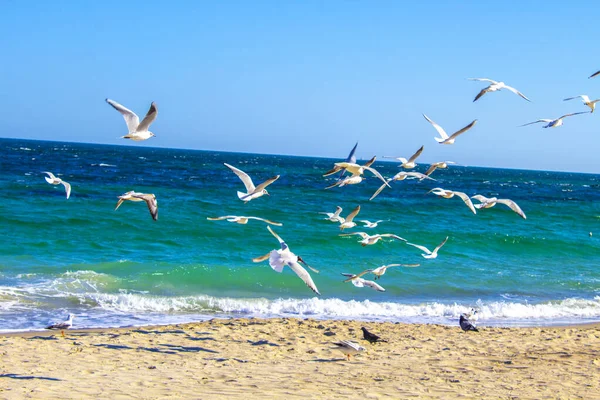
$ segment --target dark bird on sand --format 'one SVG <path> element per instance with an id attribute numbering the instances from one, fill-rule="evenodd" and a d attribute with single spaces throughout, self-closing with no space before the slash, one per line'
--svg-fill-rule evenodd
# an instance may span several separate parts
<path id="1" fill-rule="evenodd" d="M 464 315 L 460 315 L 460 317 L 459 321 L 461 329 L 466 332 L 467 331 L 473 331 L 478 332 L 478 330 Z"/>
<path id="2" fill-rule="evenodd" d="M 387 342 L 387 340 L 381 339 L 380 336 L 379 336 L 368 331 L 365 327 L 360 327 L 363 332 L 363 338 L 371 343 L 382 342 Z"/>

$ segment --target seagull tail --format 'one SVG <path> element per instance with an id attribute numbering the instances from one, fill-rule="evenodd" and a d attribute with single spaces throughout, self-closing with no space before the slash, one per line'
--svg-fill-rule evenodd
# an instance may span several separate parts
<path id="1" fill-rule="evenodd" d="M 238 191 L 237 192 L 238 198 L 242 200 L 244 200 L 244 197 L 248 196 L 246 195 L 248 194 Z"/>
<path id="2" fill-rule="evenodd" d="M 434 137 L 435 140 L 439 143 L 441 143 L 445 141 L 445 139 L 441 138 Z"/>

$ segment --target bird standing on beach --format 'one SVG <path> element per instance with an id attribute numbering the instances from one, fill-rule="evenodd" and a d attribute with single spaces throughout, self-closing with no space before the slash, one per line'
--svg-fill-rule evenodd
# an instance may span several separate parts
<path id="1" fill-rule="evenodd" d="M 305 263 L 306 262 L 299 256 L 291 252 L 288 246 L 279 235 L 278 235 L 272 230 L 270 226 L 266 227 L 272 235 L 279 241 L 281 248 L 277 250 L 273 250 L 265 255 L 260 257 L 253 258 L 252 262 L 262 262 L 269 258 L 269 265 L 277 272 L 281 273 L 286 265 L 295 272 L 298 277 L 312 290 L 318 295 L 320 294 L 310 275 L 299 263 L 302 263 L 315 272 L 319 272 Z"/>
<path id="2" fill-rule="evenodd" d="M 45 179 L 49 184 L 56 185 L 62 184 L 65 188 L 66 194 L 66 198 L 69 199 L 71 191 L 71 186 L 68 182 L 64 181 L 60 178 L 56 177 L 53 173 L 45 171 L 43 173 L 47 174 L 48 176 L 43 178 L 45 178 Z"/>
<path id="3" fill-rule="evenodd" d="M 541 127 L 545 128 L 555 128 L 563 125 L 563 119 L 567 117 L 582 114 L 589 113 L 591 113 L 587 111 L 585 112 L 579 112 L 567 114 L 555 119 L 542 119 L 521 125 L 518 127 L 522 127 L 542 122 L 547 124 Z"/>
<path id="4" fill-rule="evenodd" d="M 54 330 L 61 330 L 61 334 L 64 338 L 64 330 L 71 328 L 73 324 L 74 314 L 70 314 L 69 313 L 67 321 L 55 322 L 47 326 L 45 329 Z"/>
<path id="5" fill-rule="evenodd" d="M 226 215 L 228 216 L 214 217 L 207 217 L 207 220 L 211 220 L 215 221 L 222 220 L 227 220 L 228 222 L 232 222 L 240 224 L 247 224 L 249 220 L 255 220 L 262 221 L 268 224 L 279 226 L 282 226 L 283 224 L 266 219 L 257 217 L 249 216 L 242 216 Z"/>
<path id="6" fill-rule="evenodd" d="M 119 208 L 124 201 L 129 201 L 138 202 L 145 201 L 152 217 L 155 222 L 158 217 L 158 208 L 156 196 L 152 194 L 139 193 L 134 191 L 130 191 L 118 197 L 119 199 L 115 207 L 115 211 Z"/>
<path id="7" fill-rule="evenodd" d="M 462 330 L 466 332 L 468 331 L 472 331 L 479 332 L 477 328 L 464 316 L 466 315 L 461 314 L 459 319 L 459 323 Z"/>
<path id="8" fill-rule="evenodd" d="M 400 166 L 399 167 L 407 169 L 411 169 L 416 167 L 416 165 L 415 161 L 419 156 L 422 152 L 424 148 L 423 144 L 407 161 L 407 159 L 402 157 L 397 157 L 385 156 L 382 158 L 392 158 L 397 160 L 401 162 Z"/>
<path id="9" fill-rule="evenodd" d="M 434 138 L 438 143 L 450 145 L 454 143 L 457 137 L 472 128 L 477 122 L 477 120 L 474 120 L 469 124 L 458 131 L 449 136 L 444 129 L 423 113 L 424 118 L 434 127 L 439 134 L 441 138 L 435 137 Z"/>
<path id="10" fill-rule="evenodd" d="M 503 82 L 496 81 L 486 78 L 468 78 L 468 80 L 481 81 L 489 82 L 491 84 L 480 91 L 477 95 L 473 101 L 474 102 L 481 98 L 485 93 L 497 91 L 502 89 L 506 89 L 518 95 L 524 99 L 530 101 L 528 98 L 516 89 L 512 87 L 507 85 Z"/>
<path id="11" fill-rule="evenodd" d="M 591 101 L 589 97 L 586 95 L 579 95 L 572 97 L 566 98 L 562 101 L 566 101 L 574 99 L 581 98 L 584 105 L 588 106 L 591 110 L 590 113 L 593 113 L 595 109 L 596 103 L 600 101 L 600 99 L 598 99 Z"/>
<path id="12" fill-rule="evenodd" d="M 256 198 L 263 196 L 264 194 L 269 195 L 268 190 L 267 192 L 266 187 L 276 181 L 281 175 L 277 175 L 267 180 L 259 185 L 255 187 L 252 180 L 248 174 L 237 168 L 229 164 L 225 163 L 223 164 L 231 169 L 241 180 L 245 186 L 247 194 L 237 190 L 237 194 L 240 200 L 247 202 Z"/>
<path id="13" fill-rule="evenodd" d="M 365 327 L 361 327 L 361 329 L 363 333 L 363 339 L 369 341 L 370 343 L 383 342 L 387 342 L 387 340 L 381 339 L 380 336 L 379 336 L 368 331 Z"/>
<path id="14" fill-rule="evenodd" d="M 347 360 L 350 361 L 351 355 L 354 355 L 358 353 L 366 350 L 367 349 L 361 346 L 356 343 L 346 340 L 341 340 L 343 341 L 332 343 L 338 347 L 335 348 L 341 351 L 341 352 L 347 356 Z"/>
<path id="15" fill-rule="evenodd" d="M 497 204 L 502 204 L 507 206 L 516 213 L 524 219 L 526 219 L 526 215 L 518 205 L 517 203 L 512 200 L 508 199 L 497 199 L 496 197 L 488 198 L 484 196 L 480 195 L 476 195 L 471 197 L 481 203 L 473 205 L 478 209 L 494 207 Z"/>
<path id="16" fill-rule="evenodd" d="M 432 251 L 423 246 L 407 242 L 406 244 L 417 248 L 423 251 L 425 253 L 421 254 L 424 258 L 429 259 L 433 259 L 437 258 L 438 254 L 438 252 L 444 245 L 447 241 L 449 237 L 447 237 Z"/>
<path id="17" fill-rule="evenodd" d="M 120 138 L 130 139 L 136 141 L 141 141 L 149 139 L 151 137 L 155 136 L 155 134 L 148 130 L 151 124 L 153 123 L 157 116 L 157 109 L 156 104 L 152 102 L 149 110 L 140 124 L 139 118 L 135 113 L 117 102 L 107 98 L 105 101 L 118 111 L 124 117 L 128 130 L 128 134 Z"/>

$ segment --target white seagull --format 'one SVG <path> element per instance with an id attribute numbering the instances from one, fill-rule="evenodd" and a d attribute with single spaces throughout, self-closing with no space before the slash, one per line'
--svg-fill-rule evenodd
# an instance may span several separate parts
<path id="1" fill-rule="evenodd" d="M 437 169 L 447 169 L 449 164 L 455 164 L 455 162 L 451 161 L 441 161 L 443 162 L 438 162 L 432 163 L 428 169 L 425 173 L 425 175 L 429 176 Z"/>
<path id="2" fill-rule="evenodd" d="M 267 180 L 259 185 L 255 187 L 252 180 L 249 175 L 241 170 L 226 163 L 223 164 L 231 169 L 242 181 L 244 184 L 246 189 L 246 193 L 240 192 L 242 191 L 237 191 L 238 198 L 246 202 L 262 196 L 265 194 L 269 195 L 268 190 L 267 192 L 266 187 L 276 181 L 281 175 L 277 175 Z"/>
<path id="3" fill-rule="evenodd" d="M 366 350 L 367 349 L 361 346 L 356 343 L 346 340 L 341 340 L 343 341 L 332 343 L 338 347 L 335 348 L 341 351 L 341 352 L 347 356 L 347 360 L 349 361 L 351 356 Z"/>
<path id="4" fill-rule="evenodd" d="M 360 183 L 364 178 L 361 176 L 367 171 L 372 173 L 383 182 L 387 184 L 386 180 L 383 177 L 379 172 L 370 166 L 374 163 L 376 157 L 374 157 L 362 166 L 358 164 L 345 162 L 335 163 L 333 169 L 322 175 L 324 176 L 328 176 L 342 170 L 345 170 L 351 173 L 352 175 L 346 178 L 339 180 L 335 183 L 325 188 L 328 189 L 337 186 L 341 187 L 347 185 Z"/>
<path id="5" fill-rule="evenodd" d="M 129 191 L 122 195 L 117 197 L 119 198 L 115 208 L 115 212 L 119 208 L 124 201 L 129 201 L 138 202 L 145 201 L 153 220 L 157 221 L 158 215 L 158 208 L 156 196 L 153 194 L 149 194 L 141 193 L 133 191 Z"/>
<path id="6" fill-rule="evenodd" d="M 300 264 L 301 262 L 314 271 L 319 272 L 306 264 L 304 260 L 300 257 L 291 252 L 287 244 L 272 230 L 270 226 L 266 227 L 272 235 L 279 241 L 281 248 L 277 250 L 273 250 L 262 257 L 257 257 L 252 260 L 254 262 L 261 262 L 269 258 L 269 265 L 277 272 L 281 273 L 286 265 L 295 272 L 300 279 L 302 279 L 305 284 L 318 295 L 320 294 L 310 275 Z"/>
<path id="7" fill-rule="evenodd" d="M 476 214 L 476 210 L 471 200 L 468 195 L 462 192 L 443 189 L 441 188 L 434 188 L 427 193 L 432 193 L 440 197 L 448 199 L 457 196 L 463 200 L 463 201 L 475 215 Z"/>
<path id="8" fill-rule="evenodd" d="M 342 207 L 336 206 L 336 210 L 334 213 L 326 212 L 320 212 L 320 214 L 324 214 L 328 216 L 327 217 L 323 219 L 333 222 L 343 222 L 343 218 L 339 216 L 342 210 L 343 210 Z"/>
<path id="9" fill-rule="evenodd" d="M 340 234 L 340 236 L 348 236 L 359 235 L 363 239 L 359 241 L 363 247 L 368 245 L 372 245 L 376 243 L 380 240 L 387 237 L 406 242 L 406 239 L 394 234 L 380 234 L 370 235 L 364 232 L 355 232 L 347 234 Z"/>
<path id="10" fill-rule="evenodd" d="M 73 320 L 75 316 L 74 314 L 69 314 L 67 320 L 65 321 L 58 322 L 54 322 L 47 326 L 45 329 L 56 330 L 61 330 L 61 334 L 64 338 L 64 330 L 71 328 L 73 324 Z"/>
<path id="11" fill-rule="evenodd" d="M 71 185 L 67 182 L 57 177 L 52 173 L 50 172 L 44 171 L 43 173 L 47 174 L 49 176 L 44 178 L 49 184 L 56 185 L 62 184 L 65 188 L 66 192 L 66 198 L 69 199 L 71 191 Z"/>
<path id="12" fill-rule="evenodd" d="M 423 114 L 424 118 L 434 127 L 441 137 L 440 138 L 434 137 L 437 142 L 441 144 L 446 144 L 450 145 L 453 144 L 458 136 L 472 128 L 477 122 L 477 120 L 474 120 L 469 124 L 458 131 L 449 136 L 443 128 L 432 120 L 427 116 Z"/>
<path id="13" fill-rule="evenodd" d="M 587 112 L 579 112 L 566 114 L 558 118 L 554 119 L 539 119 L 539 120 L 524 124 L 519 126 L 520 127 L 526 126 L 542 122 L 547 124 L 542 127 L 545 128 L 555 128 L 563 125 L 563 119 L 567 117 L 581 114 L 590 113 L 590 112 L 585 111 Z"/>
<path id="14" fill-rule="evenodd" d="M 385 290 L 382 286 L 375 282 L 374 281 L 366 280 L 357 276 L 357 275 L 347 273 L 343 273 L 341 274 L 349 278 L 344 281 L 345 282 L 351 281 L 352 282 L 354 286 L 359 287 L 361 288 L 366 286 L 378 291 L 382 292 L 386 291 Z"/>
<path id="15" fill-rule="evenodd" d="M 379 220 L 372 222 L 368 220 L 360 220 L 358 221 L 364 223 L 364 226 L 362 227 L 369 228 L 373 228 L 377 227 L 379 223 L 387 221 L 390 221 L 388 220 Z"/>
<path id="16" fill-rule="evenodd" d="M 379 267 L 372 269 L 368 269 L 354 276 L 359 278 L 368 273 L 372 273 L 375 277 L 374 280 L 376 280 L 380 278 L 385 274 L 388 268 L 395 267 L 418 267 L 421 265 L 419 264 L 390 264 L 386 265 L 383 265 Z M 350 278 L 345 281 L 345 282 L 350 280 L 354 278 Z"/>
<path id="17" fill-rule="evenodd" d="M 490 208 L 498 204 L 502 204 L 507 206 L 516 213 L 524 219 L 526 219 L 526 215 L 522 210 L 517 204 L 517 203 L 512 200 L 508 199 L 497 199 L 496 197 L 488 198 L 484 196 L 480 195 L 476 195 L 471 197 L 476 200 L 477 200 L 481 203 L 473 205 L 479 209 L 486 208 Z"/>
<path id="18" fill-rule="evenodd" d="M 385 156 L 382 158 L 392 158 L 397 160 L 401 162 L 402 163 L 398 166 L 407 169 L 411 169 L 415 168 L 417 164 L 416 165 L 415 161 L 419 156 L 422 152 L 424 148 L 423 144 L 407 161 L 407 159 L 402 157 L 397 157 Z"/>
<path id="19" fill-rule="evenodd" d="M 394 181 L 401 181 L 407 179 L 418 179 L 421 181 L 424 179 L 429 179 L 435 181 L 435 179 L 431 178 L 425 174 L 417 172 L 408 172 L 402 171 L 398 173 L 393 177 L 386 180 L 388 184 L 381 185 L 375 193 L 371 196 L 369 200 L 374 199 L 387 185 L 389 188 L 389 182 Z"/>
<path id="20" fill-rule="evenodd" d="M 353 220 L 360 211 L 360 205 L 359 205 L 345 218 L 341 217 L 340 224 L 340 229 L 343 230 L 347 228 L 351 228 L 356 226 L 357 225 Z"/>
<path id="21" fill-rule="evenodd" d="M 586 95 L 577 95 L 579 96 L 570 97 L 563 100 L 564 101 L 572 100 L 574 99 L 581 98 L 584 105 L 588 106 L 591 110 L 590 113 L 593 113 L 595 109 L 596 103 L 600 101 L 600 99 L 598 99 L 591 101 L 589 97 Z"/>
<path id="22" fill-rule="evenodd" d="M 524 99 L 530 101 L 528 98 L 516 89 L 512 87 L 507 85 L 503 82 L 500 82 L 485 78 L 468 78 L 469 80 L 490 82 L 490 85 L 480 91 L 473 101 L 474 102 L 481 98 L 485 93 L 497 91 L 502 89 L 506 89 L 518 95 Z"/>
<path id="23" fill-rule="evenodd" d="M 157 109 L 156 104 L 152 102 L 149 110 L 140 124 L 139 118 L 135 113 L 117 102 L 107 98 L 105 101 L 123 115 L 128 129 L 128 134 L 120 138 L 130 139 L 136 141 L 141 141 L 149 139 L 151 137 L 156 136 L 152 132 L 148 130 L 151 124 L 153 123 L 157 116 Z"/>
<path id="24" fill-rule="evenodd" d="M 228 216 L 214 217 L 207 217 L 207 220 L 211 220 L 215 221 L 220 220 L 227 220 L 228 222 L 232 222 L 240 224 L 247 224 L 249 220 L 255 220 L 262 221 L 268 224 L 279 226 L 282 226 L 283 224 L 266 219 L 250 216 L 242 216 L 226 215 Z"/>
<path id="25" fill-rule="evenodd" d="M 421 254 L 424 258 L 429 259 L 433 259 L 437 258 L 439 249 L 445 244 L 448 239 L 448 237 L 447 237 L 432 251 L 431 251 L 425 247 L 420 245 L 414 244 L 407 242 L 406 244 L 417 248 L 424 252 L 424 254 Z"/>

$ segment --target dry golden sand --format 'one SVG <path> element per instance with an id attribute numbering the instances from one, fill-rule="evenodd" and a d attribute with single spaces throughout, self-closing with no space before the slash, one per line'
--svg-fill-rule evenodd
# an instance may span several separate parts
<path id="1" fill-rule="evenodd" d="M 67 331 L 65 339 L 57 332 L 37 332 L 0 336 L 0 398 L 155 399 L 310 398 L 516 398 L 521 399 L 566 398 L 600 399 L 600 325 L 550 328 L 482 328 L 479 333 L 464 333 L 456 326 L 420 325 L 286 319 L 232 319 L 182 325 L 90 331 Z M 344 338 L 358 342 L 369 350 L 348 361 L 331 343 Z M 387 339 L 389 343 L 370 344 L 362 339 L 361 325 Z"/>

